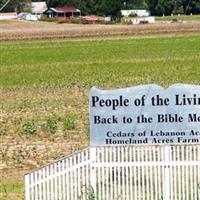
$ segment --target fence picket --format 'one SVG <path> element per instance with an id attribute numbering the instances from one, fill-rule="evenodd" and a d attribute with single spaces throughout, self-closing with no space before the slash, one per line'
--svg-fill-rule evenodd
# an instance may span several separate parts
<path id="1" fill-rule="evenodd" d="M 200 199 L 200 145 L 186 145 L 182 146 L 134 146 L 124 147 L 120 146 L 116 147 L 93 147 L 62 159 L 25 175 L 25 200 L 86 200 L 91 185 L 98 200 L 149 200 L 172 199 L 170 200 L 188 199 L 195 200 Z"/>

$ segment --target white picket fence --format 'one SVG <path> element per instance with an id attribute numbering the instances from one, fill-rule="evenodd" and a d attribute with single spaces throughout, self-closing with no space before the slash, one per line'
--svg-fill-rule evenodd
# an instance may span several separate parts
<path id="1" fill-rule="evenodd" d="M 25 194 L 26 200 L 111 200 L 200 200 L 200 145 L 168 146 L 129 146 L 107 147 L 92 147 L 62 159 L 33 171 L 25 175 Z"/>

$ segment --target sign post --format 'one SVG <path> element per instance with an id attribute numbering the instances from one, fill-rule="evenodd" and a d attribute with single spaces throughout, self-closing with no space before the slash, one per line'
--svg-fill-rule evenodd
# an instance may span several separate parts
<path id="1" fill-rule="evenodd" d="M 172 149 L 171 145 L 200 144 L 200 86 L 196 85 L 177 84 L 165 89 L 157 85 L 146 85 L 114 90 L 100 90 L 93 87 L 90 94 L 90 141 L 91 149 L 97 146 L 106 146 L 149 145 L 164 145 L 164 166 L 162 166 L 163 172 L 163 196 L 165 200 L 170 200 L 173 196 L 173 189 L 172 187 L 174 179 L 172 172 Z M 92 160 L 95 160 L 95 153 L 92 149 Z M 96 191 L 95 179 L 92 185 Z M 91 170 L 95 178 L 95 171 Z"/>

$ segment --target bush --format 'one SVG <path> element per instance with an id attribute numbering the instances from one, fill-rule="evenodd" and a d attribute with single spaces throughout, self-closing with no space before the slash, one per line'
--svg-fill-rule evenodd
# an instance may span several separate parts
<path id="1" fill-rule="evenodd" d="M 68 18 L 62 17 L 58 17 L 58 23 L 67 23 L 80 24 L 81 22 L 81 18 L 79 17 L 72 17 Z"/>
<path id="2" fill-rule="evenodd" d="M 76 129 L 75 128 L 75 116 L 72 114 L 69 114 L 65 115 L 65 117 L 63 121 L 63 131 L 72 130 Z"/>
<path id="3" fill-rule="evenodd" d="M 130 18 L 126 17 L 122 17 L 124 18 L 121 18 L 121 24 L 128 25 L 133 24 L 133 23 Z"/>
<path id="4" fill-rule="evenodd" d="M 29 121 L 25 122 L 22 126 L 23 132 L 29 134 L 36 134 L 37 130 L 37 128 L 36 121 L 34 120 Z"/>
<path id="5" fill-rule="evenodd" d="M 8 131 L 7 128 L 3 127 L 0 123 L 0 136 L 2 136 L 6 135 L 7 131 Z"/>
<path id="6" fill-rule="evenodd" d="M 70 23 L 79 24 L 81 23 L 81 19 L 78 17 L 72 17 L 74 18 L 70 18 Z"/>
<path id="7" fill-rule="evenodd" d="M 45 15 L 43 15 L 40 19 L 40 21 L 51 22 L 57 22 L 58 21 L 57 17 L 54 17 L 50 18 Z"/>
<path id="8" fill-rule="evenodd" d="M 53 117 L 49 117 L 47 120 L 45 125 L 44 126 L 45 131 L 46 131 L 53 134 L 55 133 L 57 129 L 57 124 L 58 120 L 54 115 Z"/>

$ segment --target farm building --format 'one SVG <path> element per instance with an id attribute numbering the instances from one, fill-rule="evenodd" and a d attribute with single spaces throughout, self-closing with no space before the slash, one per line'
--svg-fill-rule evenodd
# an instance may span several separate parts
<path id="1" fill-rule="evenodd" d="M 73 6 L 63 6 L 65 7 L 61 7 L 51 8 L 51 7 L 47 9 L 42 13 L 47 15 L 47 17 L 51 18 L 56 17 L 66 19 L 72 17 L 79 16 L 81 15 L 81 11 Z"/>
<path id="2" fill-rule="evenodd" d="M 41 17 L 43 13 L 47 8 L 46 2 L 32 2 L 31 5 L 32 14 L 36 16 L 38 17 L 36 18 L 41 18 Z"/>
<path id="3" fill-rule="evenodd" d="M 150 12 L 151 11 L 142 9 L 140 10 L 121 10 L 121 15 L 127 17 L 131 16 L 146 17 L 150 16 Z"/>

